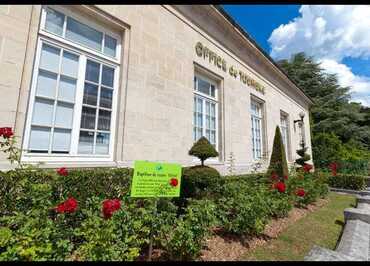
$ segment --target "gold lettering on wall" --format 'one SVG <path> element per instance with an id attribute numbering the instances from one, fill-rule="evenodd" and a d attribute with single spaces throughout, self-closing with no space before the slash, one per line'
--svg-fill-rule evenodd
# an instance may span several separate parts
<path id="1" fill-rule="evenodd" d="M 197 56 L 202 57 L 204 59 L 208 58 L 209 63 L 213 64 L 217 67 L 221 69 L 225 72 L 228 72 L 232 77 L 237 78 L 239 75 L 239 78 L 242 83 L 254 88 L 256 90 L 262 93 L 263 95 L 265 92 L 265 87 L 261 84 L 242 71 L 237 69 L 235 66 L 230 66 L 232 67 L 227 68 L 227 63 L 225 59 L 218 55 L 200 42 L 196 42 L 195 49 Z"/>

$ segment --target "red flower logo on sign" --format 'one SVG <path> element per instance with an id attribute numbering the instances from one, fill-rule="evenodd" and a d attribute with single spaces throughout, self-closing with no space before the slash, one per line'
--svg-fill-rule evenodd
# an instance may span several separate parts
<path id="1" fill-rule="evenodd" d="M 171 178 L 170 180 L 170 184 L 172 187 L 176 187 L 178 184 L 178 180 L 175 178 Z"/>

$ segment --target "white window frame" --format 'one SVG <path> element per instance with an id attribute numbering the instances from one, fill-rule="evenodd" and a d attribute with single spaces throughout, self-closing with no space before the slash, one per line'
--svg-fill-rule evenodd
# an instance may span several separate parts
<path id="1" fill-rule="evenodd" d="M 39 34 L 44 36 L 49 37 L 58 41 L 92 54 L 97 55 L 102 58 L 120 65 L 122 39 L 120 35 L 90 20 L 79 14 L 68 9 L 64 7 L 58 6 L 43 6 L 41 13 L 41 18 L 39 30 Z M 62 37 L 54 33 L 50 32 L 45 29 L 47 8 L 49 8 L 62 13 L 66 16 L 68 16 L 90 27 L 103 33 L 103 41 L 102 45 L 104 46 L 104 38 L 105 34 L 109 35 L 117 40 L 116 49 L 116 57 L 111 57 L 86 46 L 82 44 L 77 43 Z M 67 19 L 65 18 L 63 26 L 63 32 L 67 31 L 66 30 Z"/>
<path id="2" fill-rule="evenodd" d="M 290 162 L 291 158 L 290 153 L 291 155 L 290 148 L 290 126 L 289 115 L 286 113 L 282 111 L 280 113 L 280 129 L 282 134 L 283 142 L 287 158 Z M 286 124 L 284 127 L 282 124 L 282 120 L 285 119 L 286 123 Z M 285 130 L 285 133 L 282 132 Z M 285 135 L 285 139 L 284 138 Z M 284 142 L 285 141 L 285 144 Z"/>
<path id="3" fill-rule="evenodd" d="M 119 61 L 96 51 L 85 47 L 76 43 L 69 41 L 47 32 L 42 28 L 45 23 L 45 13 L 38 34 L 37 44 L 34 62 L 34 67 L 31 86 L 30 97 L 28 109 L 23 143 L 22 147 L 23 151 L 21 160 L 24 162 L 36 162 L 40 161 L 51 162 L 76 162 L 109 161 L 113 161 L 114 153 L 114 144 L 115 140 L 118 96 L 120 69 Z M 36 97 L 36 90 L 41 54 L 42 45 L 43 43 L 58 47 L 79 55 L 79 67 L 77 76 L 75 101 L 74 106 L 70 150 L 69 154 L 49 153 L 44 153 L 28 152 L 34 105 Z M 115 69 L 114 77 L 111 112 L 110 129 L 109 150 L 108 154 L 78 154 L 78 148 L 80 129 L 82 106 L 84 90 L 86 63 L 88 59 L 106 65 Z M 121 37 L 117 41 L 116 50 L 117 58 L 120 58 L 121 44 Z M 63 13 L 65 9 L 60 7 L 52 7 L 52 8 Z M 79 21 L 95 28 L 84 19 Z M 77 15 L 73 13 L 74 19 L 79 19 Z M 113 38 L 118 34 L 109 33 Z M 69 11 L 66 11 L 67 15 L 73 14 Z"/>
<path id="4" fill-rule="evenodd" d="M 215 148 L 220 154 L 219 141 L 219 97 L 220 99 L 219 92 L 219 86 L 216 81 L 198 72 L 195 72 L 194 77 L 198 77 L 207 82 L 208 82 L 215 87 L 215 95 L 214 97 L 203 93 L 196 90 L 194 86 L 194 80 L 193 83 L 193 89 L 194 97 L 196 96 L 202 99 L 203 102 L 202 107 L 202 115 L 203 113 L 202 122 L 202 136 L 206 136 L 206 118 L 205 120 L 206 112 L 206 106 L 205 102 L 206 100 L 215 104 Z M 217 157 L 208 159 L 209 162 L 212 162 L 219 161 L 219 156 Z M 192 125 L 192 133 L 193 131 L 195 126 L 193 118 Z M 198 159 L 194 159 L 194 161 L 198 161 Z M 194 110 L 193 112 L 193 117 L 194 115 Z M 194 139 L 192 139 L 193 141 L 194 143 Z M 197 85 L 195 86 L 198 86 L 198 82 Z"/>
<path id="5" fill-rule="evenodd" d="M 251 119 L 251 134 L 252 148 L 251 146 L 252 154 L 252 158 L 253 162 L 257 162 L 261 160 L 263 158 L 264 154 L 265 145 L 264 144 L 264 129 L 265 131 L 264 124 L 264 102 L 261 101 L 253 97 L 251 97 L 250 107 Z M 256 152 L 254 148 L 253 150 L 254 144 L 254 140 L 253 123 L 253 119 L 259 120 L 260 127 L 259 132 L 260 130 L 260 157 L 257 157 L 257 153 Z M 260 115 L 259 117 L 252 113 L 252 104 L 255 104 L 259 106 L 260 111 Z"/>

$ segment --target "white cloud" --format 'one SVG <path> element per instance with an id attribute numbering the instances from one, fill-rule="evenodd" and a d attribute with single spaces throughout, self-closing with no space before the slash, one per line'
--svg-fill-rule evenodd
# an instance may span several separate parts
<path id="1" fill-rule="evenodd" d="M 300 16 L 286 24 L 281 25 L 273 31 L 268 41 L 272 47 L 271 56 L 276 59 L 288 58 L 293 54 L 300 52 L 304 52 L 322 62 L 322 67 L 331 73 L 337 73 L 340 84 L 344 86 L 349 86 L 353 88 L 353 100 L 360 101 L 364 104 L 370 106 L 370 77 L 360 76 L 354 74 L 349 67 L 341 62 L 343 58 L 348 57 L 370 59 L 370 6 L 359 6 L 321 5 L 307 6 L 303 5 L 299 10 Z"/>
<path id="2" fill-rule="evenodd" d="M 354 101 L 360 102 L 364 105 L 370 106 L 370 78 L 365 76 L 360 76 L 354 75 L 350 68 L 344 64 L 336 62 L 335 60 L 329 59 L 323 59 L 319 62 L 321 62 L 321 67 L 324 68 L 327 73 L 337 74 L 338 79 L 339 83 L 343 86 L 348 86 L 352 88 L 351 92 L 353 100 Z"/>

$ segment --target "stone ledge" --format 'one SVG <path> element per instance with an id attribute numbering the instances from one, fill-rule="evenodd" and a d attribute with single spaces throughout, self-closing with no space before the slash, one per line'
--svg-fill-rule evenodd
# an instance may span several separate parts
<path id="1" fill-rule="evenodd" d="M 349 194 L 354 194 L 364 196 L 370 196 L 370 191 L 364 190 L 359 191 L 359 190 L 344 189 L 338 188 L 329 187 L 330 191 L 337 192 L 339 192 Z"/>
<path id="2" fill-rule="evenodd" d="M 309 254 L 304 257 L 304 261 L 361 261 L 361 259 L 356 258 L 334 251 L 314 245 L 314 247 L 310 250 Z"/>
<path id="3" fill-rule="evenodd" d="M 359 220 L 348 220 L 345 225 L 343 233 L 336 251 L 349 256 L 355 257 L 361 260 L 367 261 L 369 256 L 369 246 L 370 228 L 369 224 Z"/>
<path id="4" fill-rule="evenodd" d="M 370 223 L 370 210 L 368 209 L 350 208 L 346 208 L 344 211 L 344 215 L 346 223 L 349 220 L 360 220 L 366 223 Z"/>
<path id="5" fill-rule="evenodd" d="M 370 204 L 370 196 L 364 195 L 358 195 L 357 198 L 357 203 L 365 203 Z"/>

